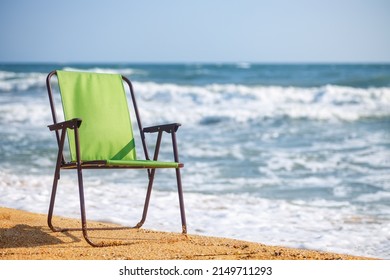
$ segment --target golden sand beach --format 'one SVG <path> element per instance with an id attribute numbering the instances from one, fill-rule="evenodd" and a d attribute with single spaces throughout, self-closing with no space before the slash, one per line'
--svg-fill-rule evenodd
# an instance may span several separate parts
<path id="1" fill-rule="evenodd" d="M 119 243 L 123 245 L 98 248 L 92 247 L 85 242 L 81 231 L 53 232 L 49 229 L 46 223 L 47 215 L 6 208 L 0 208 L 0 259 L 31 260 L 102 260 L 173 260 L 177 259 L 186 260 L 253 260 L 257 259 L 266 260 L 347 260 L 368 259 L 368 258 L 325 252 L 288 248 L 276 246 L 267 246 L 263 244 L 224 238 L 210 237 L 188 234 L 161 232 L 142 229 L 131 229 L 116 231 L 109 230 L 99 231 L 90 231 L 90 237 L 97 241 L 109 243 Z M 74 219 L 55 217 L 54 224 L 69 227 L 80 227 L 79 221 Z M 89 222 L 88 227 L 103 227 L 112 225 L 96 222 Z"/>

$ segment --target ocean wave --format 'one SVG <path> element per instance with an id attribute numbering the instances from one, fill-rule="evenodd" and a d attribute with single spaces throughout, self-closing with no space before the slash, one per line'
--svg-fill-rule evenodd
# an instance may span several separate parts
<path id="1" fill-rule="evenodd" d="M 354 121 L 366 118 L 390 118 L 390 87 L 372 88 L 357 88 L 333 85 L 307 88 L 297 87 L 269 86 L 252 86 L 240 84 L 210 84 L 202 86 L 167 83 L 145 82 L 134 81 L 134 86 L 137 97 L 144 103 L 149 103 L 145 106 L 144 112 L 147 116 L 163 118 L 163 120 L 170 120 L 172 115 L 178 116 L 182 122 L 197 124 L 210 125 L 221 123 L 231 120 L 237 122 L 247 122 L 275 118 L 306 119 L 324 121 Z M 27 73 L 19 73 L 4 71 L 0 71 L 0 91 L 12 93 L 34 89 L 46 92 L 45 85 L 46 74 L 37 72 Z M 72 68 L 64 68 L 65 70 L 80 71 L 89 71 L 107 73 L 123 73 L 128 76 L 137 71 L 131 68 L 117 69 L 95 68 L 86 69 Z"/>
<path id="2" fill-rule="evenodd" d="M 329 85 L 321 87 L 307 88 L 271 86 L 253 86 L 226 84 L 215 84 L 204 86 L 185 86 L 173 84 L 141 83 L 135 82 L 134 86 L 138 96 L 146 102 L 154 103 L 150 108 L 164 108 L 163 114 L 168 118 L 173 114 L 180 117 L 183 122 L 207 124 L 219 123 L 225 120 L 233 120 L 239 122 L 244 122 L 262 120 L 266 118 L 282 118 L 342 121 L 353 121 L 363 118 L 381 118 L 390 116 L 390 88 L 374 88 L 364 89 Z"/>
<path id="3" fill-rule="evenodd" d="M 45 86 L 45 81 L 47 74 L 37 72 L 25 73 L 20 73 L 5 71 L 0 71 L 0 92 L 24 91 L 34 88 L 41 88 Z"/>
<path id="4" fill-rule="evenodd" d="M 247 62 L 239 62 L 241 63 L 237 63 L 236 66 L 237 68 L 242 69 L 249 69 L 251 66 L 251 64 Z"/>
<path id="5" fill-rule="evenodd" d="M 1 71 L 0 69 L 0 92 L 15 92 L 24 91 L 36 88 L 40 88 L 44 89 L 46 85 L 46 78 L 48 73 L 32 72 L 21 72 Z M 136 74 L 139 75 L 147 75 L 147 73 L 141 70 L 137 70 L 130 68 L 101 68 L 97 67 L 89 68 L 82 69 L 82 68 L 69 67 L 65 67 L 61 70 L 72 71 L 79 71 L 101 73 L 112 73 L 126 75 L 128 76 Z"/>

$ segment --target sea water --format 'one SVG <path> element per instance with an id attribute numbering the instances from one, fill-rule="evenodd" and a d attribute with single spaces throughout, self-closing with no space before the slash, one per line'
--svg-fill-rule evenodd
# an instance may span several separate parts
<path id="1" fill-rule="evenodd" d="M 52 121 L 44 79 L 50 71 L 57 69 L 120 73 L 132 79 L 144 126 L 175 122 L 182 123 L 177 135 L 181 162 L 185 164 L 182 175 L 189 233 L 240 239 L 268 244 L 352 254 L 390 259 L 390 65 L 275 64 L 271 65 L 239 63 L 233 64 L 30 64 L 0 65 L 0 206 L 9 207 L 42 213 L 47 213 L 57 150 L 55 135 L 46 128 Z M 99 172 L 84 171 L 88 219 L 114 222 L 126 225 L 134 225 L 139 221 L 144 201 L 147 178 L 146 171 L 116 170 Z M 180 232 L 181 226 L 174 172 L 170 170 L 158 170 L 147 220 L 144 226 L 150 229 Z M 61 175 L 54 214 L 71 217 L 79 217 L 79 207 L 76 175 L 75 171 L 64 171 Z M 173 160 L 169 135 L 164 135 L 160 159 Z M 155 135 L 148 135 L 147 142 L 151 154 L 154 147 Z M 142 155 L 141 146 L 138 139 L 137 154 Z M 60 99 L 55 89 L 57 104 Z"/>

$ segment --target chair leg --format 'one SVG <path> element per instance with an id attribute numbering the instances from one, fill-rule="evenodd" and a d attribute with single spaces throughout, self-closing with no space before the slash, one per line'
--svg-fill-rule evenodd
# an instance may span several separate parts
<path id="1" fill-rule="evenodd" d="M 63 158 L 62 153 L 63 148 L 65 139 L 66 129 L 63 129 L 61 133 L 61 137 L 59 140 L 59 147 L 58 151 L 56 164 L 53 181 L 52 192 L 50 202 L 47 222 L 50 229 L 55 232 L 57 231 L 61 231 L 61 229 L 55 229 L 53 225 L 52 224 L 52 219 L 54 208 L 56 194 L 59 178 L 60 180 L 60 170 L 62 158 Z M 57 132 L 57 136 L 58 138 L 58 134 Z"/>
<path id="2" fill-rule="evenodd" d="M 79 164 L 77 169 L 78 177 L 79 193 L 80 203 L 80 207 L 81 219 L 83 236 L 87 243 L 94 247 L 102 247 L 105 245 L 103 244 L 99 244 L 95 243 L 89 238 L 87 228 L 87 222 L 85 206 L 84 190 L 83 186 L 82 169 Z"/>
<path id="3" fill-rule="evenodd" d="M 47 220 L 49 228 L 53 231 L 57 231 L 52 224 L 52 220 L 54 208 L 56 194 L 59 177 L 57 174 L 57 172 L 56 171 L 54 176 L 52 190 L 50 202 L 48 214 L 48 218 Z"/>
<path id="4" fill-rule="evenodd" d="M 144 223 L 146 219 L 149 205 L 151 194 L 152 189 L 155 175 L 156 169 L 152 169 L 150 173 L 148 186 L 147 193 L 145 199 L 144 207 L 142 217 L 135 227 L 136 228 L 141 228 Z"/>
<path id="5" fill-rule="evenodd" d="M 181 177 L 180 168 L 176 168 L 176 174 L 178 191 L 180 208 L 182 225 L 182 233 L 185 234 L 187 233 L 186 218 L 185 214 L 184 201 L 182 187 Z M 171 133 L 173 149 L 174 157 L 175 162 L 179 162 L 179 156 L 178 151 L 176 138 L 176 134 L 174 130 L 172 130 Z"/>
<path id="6" fill-rule="evenodd" d="M 184 201 L 182 187 L 181 176 L 180 169 L 178 168 L 176 168 L 176 174 L 178 191 L 179 201 L 181 217 L 182 227 L 182 233 L 185 234 L 187 233 L 186 217 L 185 212 Z"/>

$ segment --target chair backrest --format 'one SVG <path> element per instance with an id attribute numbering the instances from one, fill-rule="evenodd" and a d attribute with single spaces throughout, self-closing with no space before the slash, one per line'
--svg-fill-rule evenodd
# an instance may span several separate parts
<path id="1" fill-rule="evenodd" d="M 65 120 L 76 118 L 82 119 L 82 123 L 79 129 L 80 148 L 81 158 L 82 161 L 104 160 L 136 160 L 136 153 L 133 132 L 125 90 L 123 85 L 122 76 L 118 74 L 109 74 L 82 72 L 57 71 L 57 74 L 61 96 Z M 76 161 L 76 153 L 74 133 L 73 130 L 68 130 L 68 139 L 72 161 Z"/>

